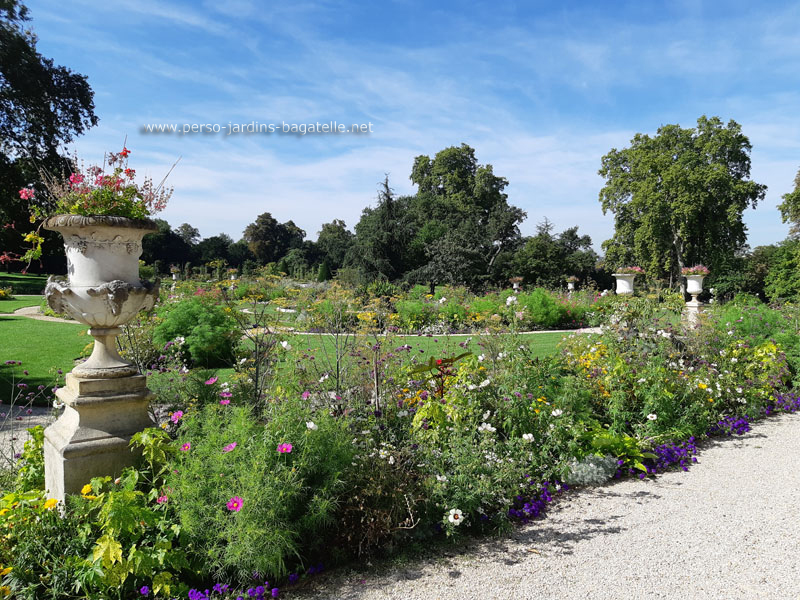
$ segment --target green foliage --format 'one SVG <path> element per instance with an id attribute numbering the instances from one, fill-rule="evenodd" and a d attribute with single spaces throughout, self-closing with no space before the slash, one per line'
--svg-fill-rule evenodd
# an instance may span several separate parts
<path id="1" fill-rule="evenodd" d="M 15 483 L 16 489 L 23 492 L 34 490 L 43 490 L 45 482 L 44 461 L 44 429 L 41 425 L 27 429 L 31 437 L 25 442 L 23 451 L 21 455 Z"/>
<path id="2" fill-rule="evenodd" d="M 778 245 L 769 262 L 769 269 L 765 279 L 764 292 L 770 300 L 775 301 L 782 299 L 796 299 L 800 293 L 800 239 L 788 239 Z"/>
<path id="3" fill-rule="evenodd" d="M 154 329 L 153 336 L 155 343 L 162 347 L 168 342 L 180 337 L 185 339 L 184 346 L 193 362 L 199 365 L 208 366 L 231 364 L 237 342 L 238 328 L 234 319 L 220 306 L 212 301 L 195 297 L 181 300 L 177 302 L 161 306 L 158 310 L 158 315 L 161 321 Z"/>

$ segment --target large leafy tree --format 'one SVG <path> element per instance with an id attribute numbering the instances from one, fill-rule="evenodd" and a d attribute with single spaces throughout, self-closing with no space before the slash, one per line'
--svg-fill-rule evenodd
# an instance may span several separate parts
<path id="1" fill-rule="evenodd" d="M 798 170 L 794 180 L 794 189 L 790 192 L 782 196 L 783 201 L 778 207 L 781 212 L 783 221 L 791 223 L 790 235 L 794 237 L 800 236 L 800 170 Z"/>
<path id="2" fill-rule="evenodd" d="M 718 117 L 698 119 L 696 128 L 684 129 L 677 125 L 661 126 L 655 136 L 636 134 L 629 147 L 621 150 L 613 149 L 603 157 L 599 173 L 607 182 L 598 195 L 604 212 L 611 211 L 615 217 L 615 234 L 603 244 L 608 265 L 617 266 L 627 263 L 641 265 L 650 276 L 676 281 L 683 266 L 702 263 L 713 269 L 730 260 L 746 244 L 746 228 L 742 219 L 743 211 L 764 198 L 766 187 L 749 179 L 751 144 L 733 119 L 725 126 Z"/>
<path id="3" fill-rule="evenodd" d="M 19 252 L 22 246 L 20 232 L 26 228 L 28 210 L 26 202 L 21 200 L 16 192 L 23 186 L 36 182 L 40 170 L 59 171 L 67 164 L 59 154 L 59 148 L 98 122 L 94 112 L 93 93 L 85 77 L 53 62 L 39 53 L 36 47 L 37 39 L 28 26 L 30 21 L 27 8 L 17 0 L 0 0 L 0 194 L 4 200 L 0 204 L 0 219 L 6 227 L 0 229 L 0 251 Z M 50 251 L 56 250 L 63 261 L 61 244 L 47 244 Z"/>
<path id="4" fill-rule="evenodd" d="M 417 276 L 434 276 L 440 281 L 458 282 L 475 287 L 500 278 L 500 270 L 496 268 L 497 258 L 504 252 L 518 244 L 520 237 L 518 226 L 527 214 L 520 209 L 508 204 L 505 189 L 508 184 L 507 180 L 494 174 L 492 165 L 479 165 L 474 150 L 466 144 L 447 148 L 437 153 L 433 159 L 423 155 L 416 157 L 410 179 L 419 190 L 412 200 L 411 209 L 416 226 L 416 235 L 411 241 L 412 251 L 423 251 L 428 260 L 417 272 Z M 466 264 L 458 260 L 449 260 L 443 253 L 457 247 Z"/>

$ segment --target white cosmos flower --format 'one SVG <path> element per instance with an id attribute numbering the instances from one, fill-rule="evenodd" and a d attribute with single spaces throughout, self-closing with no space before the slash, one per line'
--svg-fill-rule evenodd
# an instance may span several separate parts
<path id="1" fill-rule="evenodd" d="M 447 481 L 447 477 L 443 475 L 436 475 L 436 477 L 437 481 L 441 482 L 445 482 Z"/>
<path id="2" fill-rule="evenodd" d="M 65 404 L 57 399 L 54 399 L 52 404 L 53 408 L 58 409 L 60 409 L 59 410 L 65 406 Z"/>
<path id="3" fill-rule="evenodd" d="M 448 516 L 448 521 L 453 524 L 457 526 L 462 522 L 463 518 L 463 514 L 461 510 L 457 509 L 450 509 Z"/>
<path id="4" fill-rule="evenodd" d="M 291 346 L 288 342 L 288 341 L 283 340 L 285 341 L 281 341 L 281 345 L 286 351 L 291 350 L 292 347 Z"/>
<path id="5" fill-rule="evenodd" d="M 492 433 L 496 431 L 496 427 L 495 429 L 490 423 L 484 422 L 478 427 L 478 432 L 487 432 Z"/>
<path id="6" fill-rule="evenodd" d="M 491 383 L 490 379 L 484 379 L 479 385 L 480 389 L 481 388 L 487 387 Z"/>
<path id="7" fill-rule="evenodd" d="M 402 410 L 397 413 L 398 418 L 399 417 L 405 417 L 409 414 L 407 410 Z"/>
<path id="8" fill-rule="evenodd" d="M 327 373 L 325 373 L 319 380 L 320 383 L 324 382 L 327 378 L 328 380 L 329 374 Z"/>
<path id="9" fill-rule="evenodd" d="M 556 409 L 551 412 L 552 416 L 557 417 L 561 416 L 563 413 L 564 412 L 560 409 Z"/>
<path id="10" fill-rule="evenodd" d="M 481 354 L 477 357 L 479 362 L 483 362 L 481 361 L 485 360 L 485 355 L 483 354 Z"/>
<path id="11" fill-rule="evenodd" d="M 522 435 L 522 439 L 530 443 L 534 441 L 534 435 L 531 433 L 526 433 Z"/>
<path id="12" fill-rule="evenodd" d="M 641 378 L 636 382 L 639 383 L 644 383 L 646 382 L 646 378 Z"/>
<path id="13" fill-rule="evenodd" d="M 445 304 L 443 303 L 447 302 L 447 298 L 445 297 L 443 297 L 438 300 L 439 304 Z"/>
<path id="14" fill-rule="evenodd" d="M 517 297 L 515 296 L 509 296 L 506 301 L 506 303 L 507 307 L 517 303 L 518 301 Z"/>
<path id="15" fill-rule="evenodd" d="M 312 421 L 307 421 L 306 424 L 307 429 L 312 430 L 317 430 L 318 428 L 318 426 Z"/>
<path id="16" fill-rule="evenodd" d="M 651 413 L 647 415 L 647 419 L 651 421 L 655 421 L 657 419 L 657 415 L 653 413 Z"/>

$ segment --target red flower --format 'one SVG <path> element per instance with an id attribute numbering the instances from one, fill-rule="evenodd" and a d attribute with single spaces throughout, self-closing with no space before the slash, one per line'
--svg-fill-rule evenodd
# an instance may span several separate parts
<path id="1" fill-rule="evenodd" d="M 130 153 L 130 151 L 125 147 L 123 147 L 123 149 L 120 154 L 121 157 L 126 158 Z"/>
<path id="2" fill-rule="evenodd" d="M 443 361 L 442 359 L 437 359 L 436 362 L 437 365 L 441 365 Z"/>

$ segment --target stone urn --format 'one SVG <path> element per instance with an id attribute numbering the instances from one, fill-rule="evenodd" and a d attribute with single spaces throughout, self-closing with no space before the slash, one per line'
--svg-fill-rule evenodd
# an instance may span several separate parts
<path id="1" fill-rule="evenodd" d="M 703 292 L 703 286 L 702 286 L 705 275 L 686 275 L 687 284 L 686 288 L 686 292 L 691 295 L 694 301 L 697 301 L 697 296 Z"/>
<path id="2" fill-rule="evenodd" d="M 637 274 L 622 274 L 614 273 L 613 276 L 616 280 L 616 293 L 621 295 L 634 293 L 634 280 Z"/>
<path id="3" fill-rule="evenodd" d="M 698 296 L 702 293 L 703 289 L 702 285 L 705 275 L 685 275 L 687 281 L 686 292 L 693 298 L 686 303 L 685 315 L 690 326 L 696 326 L 698 321 L 698 316 L 702 309 L 702 302 L 698 301 Z"/>
<path id="4" fill-rule="evenodd" d="M 575 287 L 575 282 L 571 281 L 568 281 L 567 283 L 567 287 L 568 291 L 574 291 Z"/>
<path id="5" fill-rule="evenodd" d="M 153 221 L 111 216 L 58 215 L 45 220 L 44 228 L 60 232 L 65 244 L 68 276 L 49 278 L 45 293 L 49 306 L 57 312 L 64 313 L 89 326 L 89 334 L 95 339 L 91 357 L 66 375 L 66 386 L 57 391 L 57 396 L 66 405 L 62 416 L 45 431 L 45 480 L 50 496 L 63 501 L 66 494 L 78 492 L 92 477 L 117 474 L 135 458 L 128 448 L 131 435 L 152 425 L 147 409 L 151 395 L 146 386 L 146 379 L 135 366 L 122 359 L 116 348 L 116 338 L 121 332 L 120 326 L 128 322 L 140 311 L 152 308 L 158 295 L 158 283 L 140 281 L 138 270 L 143 236 L 158 229 Z"/>

